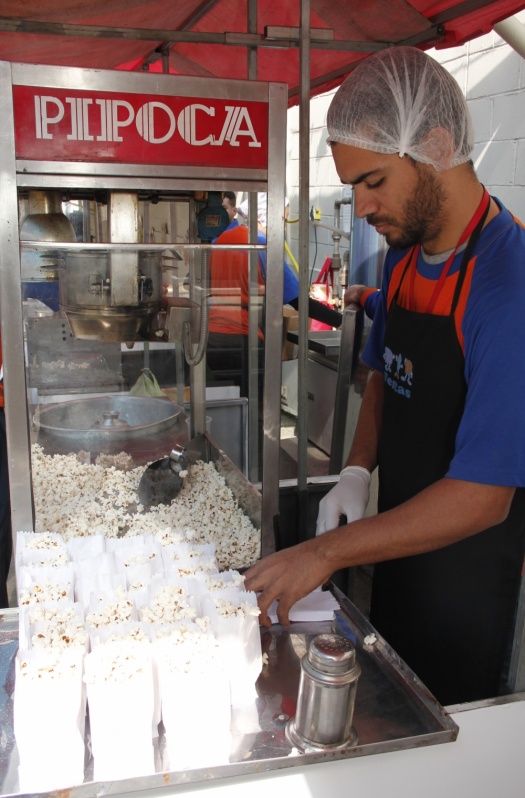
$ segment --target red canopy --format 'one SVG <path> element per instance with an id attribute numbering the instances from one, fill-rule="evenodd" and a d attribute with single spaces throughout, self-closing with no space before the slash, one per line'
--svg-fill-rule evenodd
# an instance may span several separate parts
<path id="1" fill-rule="evenodd" d="M 287 82 L 291 106 L 299 100 L 299 54 L 297 30 L 300 24 L 300 0 L 262 0 L 258 3 L 256 31 L 248 37 L 246 0 L 91 0 L 90 4 L 74 0 L 0 0 L 0 59 L 8 61 L 108 69 L 116 68 L 166 70 L 184 75 L 244 79 L 248 77 L 248 43 L 257 46 L 258 80 Z M 414 44 L 424 49 L 456 46 L 490 31 L 494 24 L 525 8 L 525 3 L 514 0 L 463 0 L 410 0 L 311 0 L 311 96 L 337 86 L 355 61 L 388 44 Z"/>

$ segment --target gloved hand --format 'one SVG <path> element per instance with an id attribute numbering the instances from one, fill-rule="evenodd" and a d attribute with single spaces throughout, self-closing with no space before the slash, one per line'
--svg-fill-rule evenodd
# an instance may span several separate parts
<path id="1" fill-rule="evenodd" d="M 347 523 L 363 518 L 369 499 L 370 480 L 371 476 L 367 469 L 357 466 L 348 466 L 341 472 L 338 484 L 333 487 L 320 502 L 316 530 L 316 536 L 339 526 L 339 519 L 342 514 L 347 517 Z"/>

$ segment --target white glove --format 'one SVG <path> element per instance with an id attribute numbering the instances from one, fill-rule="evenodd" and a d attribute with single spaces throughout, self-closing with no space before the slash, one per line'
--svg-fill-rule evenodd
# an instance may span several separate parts
<path id="1" fill-rule="evenodd" d="M 348 523 L 361 519 L 365 513 L 369 499 L 370 481 L 371 475 L 367 469 L 357 466 L 348 466 L 341 472 L 338 484 L 333 487 L 320 502 L 316 530 L 316 536 L 339 526 L 339 519 L 341 515 L 345 515 Z"/>

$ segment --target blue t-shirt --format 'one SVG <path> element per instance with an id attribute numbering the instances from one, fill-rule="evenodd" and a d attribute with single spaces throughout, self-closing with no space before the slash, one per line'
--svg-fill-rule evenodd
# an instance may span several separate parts
<path id="1" fill-rule="evenodd" d="M 285 259 L 284 264 L 283 306 L 298 298 L 299 294 L 299 288 L 298 275 L 290 268 Z M 263 278 L 266 282 L 267 260 L 266 251 L 259 251 L 259 260 Z M 259 231 L 258 234 L 258 244 L 266 244 L 267 240 L 265 235 Z"/>
<path id="2" fill-rule="evenodd" d="M 221 233 L 221 234 L 234 228 L 238 226 L 240 224 L 239 223 L 235 217 L 229 224 Z M 212 243 L 216 243 L 219 236 L 215 237 L 217 238 L 212 239 Z"/>
<path id="3" fill-rule="evenodd" d="M 368 318 L 373 319 L 375 315 L 381 296 L 381 291 L 374 291 L 367 296 L 364 303 L 364 309 L 366 314 Z"/>
<path id="4" fill-rule="evenodd" d="M 484 484 L 522 487 L 525 483 L 525 230 L 496 199 L 502 211 L 483 230 L 474 252 L 475 261 L 470 288 L 461 327 L 464 340 L 464 375 L 468 387 L 464 411 L 456 437 L 455 453 L 445 476 Z M 369 337 L 362 358 L 371 367 L 383 373 L 384 336 L 386 323 L 388 287 L 394 267 L 406 254 L 406 250 L 391 249 L 387 252 L 381 294 Z M 443 265 L 427 264 L 420 253 L 417 265 L 418 273 L 437 281 Z M 457 272 L 462 258 L 461 252 L 455 258 L 449 274 Z"/>

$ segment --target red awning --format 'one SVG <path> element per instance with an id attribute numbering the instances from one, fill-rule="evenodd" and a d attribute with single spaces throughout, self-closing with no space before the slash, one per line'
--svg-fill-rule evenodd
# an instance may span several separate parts
<path id="1" fill-rule="evenodd" d="M 257 46 L 258 80 L 287 82 L 291 106 L 299 100 L 299 48 L 295 30 L 300 26 L 300 0 L 259 0 L 256 31 L 248 39 L 247 20 L 247 3 L 242 0 L 92 0 L 89 4 L 67 0 L 14 0 L 0 0 L 0 59 L 16 62 L 108 69 L 114 68 L 164 70 L 192 76 L 247 79 L 248 75 L 248 42 Z M 461 3 L 448 0 L 349 0 L 311 0 L 311 95 L 318 94 L 338 85 L 355 62 L 381 46 L 392 44 L 413 44 L 424 49 L 456 46 L 490 31 L 494 24 L 525 8 L 525 3 L 512 0 L 465 0 Z"/>

